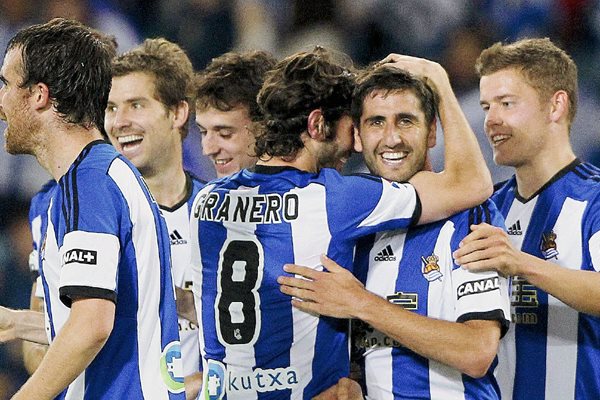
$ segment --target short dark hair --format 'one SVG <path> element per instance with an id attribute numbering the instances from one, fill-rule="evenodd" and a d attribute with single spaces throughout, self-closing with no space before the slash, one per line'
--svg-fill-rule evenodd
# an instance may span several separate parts
<path id="1" fill-rule="evenodd" d="M 262 117 L 256 101 L 257 95 L 264 81 L 266 73 L 275 66 L 277 60 L 269 53 L 262 51 L 252 51 L 243 53 L 229 52 L 213 59 L 204 70 L 197 73 L 195 79 L 196 108 L 204 109 L 210 106 L 225 112 L 240 106 L 247 107 L 250 119 L 256 121 Z"/>
<path id="2" fill-rule="evenodd" d="M 421 79 L 404 70 L 392 66 L 386 65 L 375 64 L 364 70 L 359 74 L 353 96 L 351 112 L 353 122 L 357 127 L 360 126 L 360 121 L 363 111 L 364 100 L 369 95 L 378 90 L 384 91 L 387 94 L 397 91 L 409 90 L 418 98 L 421 104 L 421 108 L 425 116 L 425 122 L 429 125 L 434 121 L 438 107 L 438 98 L 430 86 Z"/>
<path id="3" fill-rule="evenodd" d="M 304 146 L 301 135 L 307 128 L 308 116 L 313 110 L 321 109 L 330 132 L 335 132 L 333 128 L 342 116 L 349 115 L 355 75 L 350 58 L 342 53 L 335 53 L 318 46 L 312 52 L 300 52 L 292 55 L 279 62 L 268 74 L 264 84 L 258 95 L 258 103 L 264 115 L 264 119 L 257 130 L 255 147 L 257 156 L 273 157 L 278 156 L 284 157 L 296 155 Z"/>
<path id="4" fill-rule="evenodd" d="M 48 88 L 50 97 L 57 112 L 66 122 L 90 128 L 95 127 L 104 134 L 104 116 L 111 84 L 111 60 L 116 52 L 113 41 L 108 37 L 76 21 L 60 18 L 56 18 L 46 23 L 34 25 L 21 30 L 9 41 L 6 52 L 15 49 L 21 50 L 23 83 L 19 86 L 25 88 L 38 83 L 44 83 Z"/>
<path id="5" fill-rule="evenodd" d="M 147 73 L 154 78 L 155 86 L 155 97 L 168 109 L 173 108 L 185 101 L 191 106 L 193 102 L 193 89 L 192 82 L 194 73 L 192 63 L 183 49 L 178 45 L 163 38 L 147 39 L 139 46 L 115 58 L 112 64 L 113 77 L 120 77 L 137 72 Z M 180 130 L 183 139 L 187 134 L 188 121 Z"/>
<path id="6" fill-rule="evenodd" d="M 505 43 L 498 42 L 482 51 L 475 65 L 476 71 L 480 77 L 492 74 L 504 69 L 513 68 L 521 72 L 526 81 L 535 89 L 542 100 L 548 99 L 559 90 L 564 90 L 568 95 L 569 103 L 568 121 L 570 125 L 575 117 L 577 109 L 577 93 L 578 89 L 577 74 L 577 66 L 570 56 L 563 50 L 557 46 L 548 38 L 535 38 L 533 39 L 524 39 L 511 43 Z"/>

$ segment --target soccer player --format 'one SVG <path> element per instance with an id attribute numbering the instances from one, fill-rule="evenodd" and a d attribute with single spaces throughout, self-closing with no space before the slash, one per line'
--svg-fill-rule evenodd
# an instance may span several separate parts
<path id="1" fill-rule="evenodd" d="M 9 42 L 1 71 L 0 115 L 7 123 L 5 134 L 7 151 L 12 154 L 33 154 L 59 184 L 51 196 L 47 225 L 42 242 L 42 262 L 40 266 L 51 344 L 39 367 L 16 395 L 14 399 L 88 398 L 107 399 L 184 398 L 176 309 L 171 277 L 168 235 L 157 206 L 138 173 L 128 161 L 102 140 L 104 117 L 110 87 L 112 46 L 96 32 L 75 21 L 56 19 L 44 24 L 34 25 L 18 32 Z"/>
<path id="2" fill-rule="evenodd" d="M 447 75 L 440 65 L 402 56 L 400 62 L 426 76 L 442 94 L 441 113 L 447 118 L 446 145 L 450 153 L 444 174 L 424 172 L 415 176 L 410 184 L 400 184 L 369 176 L 343 177 L 331 167 L 341 167 L 353 146 L 352 121 L 349 115 L 354 79 L 352 72 L 330 52 L 318 46 L 314 51 L 297 53 L 279 62 L 268 75 L 257 99 L 264 116 L 264 128 L 257 134 L 255 147 L 258 160 L 256 167 L 210 183 L 197 195 L 191 229 L 198 244 L 193 251 L 194 289 L 197 311 L 201 319 L 200 340 L 204 365 L 203 395 L 229 399 L 248 398 L 311 398 L 348 375 L 349 362 L 346 321 L 322 318 L 293 309 L 287 296 L 279 291 L 277 281 L 284 264 L 292 262 L 318 267 L 320 254 L 325 253 L 345 267 L 351 268 L 353 248 L 358 238 L 377 231 L 433 221 L 484 201 L 491 192 L 489 175 L 475 139 L 454 97 L 444 96 L 449 88 Z"/>
<path id="3" fill-rule="evenodd" d="M 354 272 L 363 282 L 327 258 L 322 261 L 329 272 L 321 272 L 295 265 L 286 266 L 286 271 L 309 279 L 281 277 L 282 291 L 305 301 L 293 301 L 299 310 L 341 318 L 358 318 L 353 323 L 354 341 L 361 354 L 368 399 L 405 399 L 458 398 L 499 399 L 499 394 L 491 365 L 496 356 L 501 333 L 508 328 L 509 307 L 507 281 L 494 272 L 472 273 L 463 270 L 453 263 L 452 253 L 475 221 L 485 221 L 503 227 L 503 220 L 493 204 L 488 202 L 441 221 L 412 229 L 382 232 L 360 241 L 356 251 Z M 359 77 L 353 98 L 352 109 L 357 150 L 362 151 L 367 166 L 372 174 L 397 182 L 409 181 L 418 171 L 432 170 L 428 150 L 436 144 L 436 101 L 433 93 L 423 81 L 388 64 L 367 69 Z M 447 123 L 442 117 L 441 124 L 444 129 Z"/>
<path id="4" fill-rule="evenodd" d="M 109 94 L 105 122 L 105 129 L 114 147 L 131 161 L 140 172 L 157 202 L 165 219 L 170 238 L 173 282 L 178 289 L 177 302 L 185 298 L 185 292 L 189 292 L 191 297 L 190 240 L 189 220 L 192 201 L 203 184 L 183 169 L 182 143 L 188 132 L 189 106 L 193 103 L 192 94 L 193 67 L 187 55 L 178 45 L 164 39 L 147 39 L 138 47 L 115 58 L 112 63 L 112 86 Z M 187 396 L 191 399 L 199 390 L 201 381 L 197 323 L 181 316 L 178 322 Z"/>
<path id="5" fill-rule="evenodd" d="M 600 190 L 598 169 L 577 159 L 570 145 L 570 127 L 576 114 L 577 100 L 577 68 L 571 58 L 548 39 L 528 39 L 506 44 L 497 43 L 481 52 L 476 64 L 480 79 L 480 101 L 485 114 L 485 130 L 492 146 L 496 164 L 515 167 L 514 177 L 499 185 L 492 198 L 506 219 L 507 231 L 484 224 L 476 225 L 455 254 L 457 263 L 472 271 L 495 269 L 505 276 L 512 276 L 512 315 L 514 324 L 503 341 L 499 355 L 498 376 L 504 399 L 600 399 L 600 319 L 600 262 L 598 250 L 600 226 Z"/>
<path id="6" fill-rule="evenodd" d="M 201 133 L 203 154 L 212 159 L 218 177 L 224 177 L 245 168 L 251 168 L 256 162 L 254 151 L 254 137 L 251 126 L 262 117 L 256 101 L 257 95 L 263 83 L 266 72 L 274 67 L 276 59 L 266 52 L 260 51 L 244 53 L 228 53 L 216 58 L 202 71 L 197 73 L 195 81 L 196 109 L 196 123 Z"/>

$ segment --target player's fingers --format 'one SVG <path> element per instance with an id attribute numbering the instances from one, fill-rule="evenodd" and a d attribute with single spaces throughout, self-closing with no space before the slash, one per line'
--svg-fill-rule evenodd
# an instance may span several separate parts
<path id="1" fill-rule="evenodd" d="M 281 285 L 282 285 L 304 289 L 311 289 L 313 284 L 312 281 L 301 278 L 294 277 L 288 276 L 279 276 L 276 281 Z"/>
<path id="2" fill-rule="evenodd" d="M 345 271 L 345 269 L 325 255 L 326 254 L 321 254 L 321 261 L 324 267 L 330 272 L 340 272 Z"/>
<path id="3" fill-rule="evenodd" d="M 294 298 L 293 300 L 292 298 L 292 306 L 300 310 L 317 316 L 321 314 L 318 311 L 319 306 L 316 303 L 308 301 L 299 300 Z"/>
<path id="4" fill-rule="evenodd" d="M 489 252 L 485 249 L 474 249 L 473 251 L 463 252 L 463 247 L 453 254 L 456 265 L 457 264 L 461 266 L 470 263 L 477 261 L 489 259 Z"/>
<path id="5" fill-rule="evenodd" d="M 494 266 L 497 264 L 491 259 L 483 259 L 463 264 L 460 267 L 471 272 L 479 272 L 495 270 Z"/>
<path id="6" fill-rule="evenodd" d="M 316 279 L 321 272 L 308 267 L 292 264 L 286 264 L 283 266 L 283 270 L 291 274 L 299 275 L 312 280 Z"/>
<path id="7" fill-rule="evenodd" d="M 305 289 L 285 285 L 281 285 L 279 290 L 283 293 L 302 300 L 303 301 L 313 301 L 314 293 L 313 291 Z"/>

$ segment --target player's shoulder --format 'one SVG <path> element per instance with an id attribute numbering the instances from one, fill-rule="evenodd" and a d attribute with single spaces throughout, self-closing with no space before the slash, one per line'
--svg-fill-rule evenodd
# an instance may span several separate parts
<path id="1" fill-rule="evenodd" d="M 96 171 L 96 173 L 106 173 L 115 159 L 120 158 L 119 153 L 114 148 L 114 147 L 104 140 L 97 140 L 88 144 L 80 153 L 74 162 L 71 167 L 71 174 L 83 172 L 86 173 L 94 173 L 91 171 Z"/>
<path id="2" fill-rule="evenodd" d="M 30 215 L 38 215 L 47 211 L 49 206 L 50 201 L 55 191 L 58 186 L 58 184 L 53 178 L 43 185 L 41 189 L 33 196 L 30 202 Z"/>
<path id="3" fill-rule="evenodd" d="M 455 225 L 463 225 L 469 227 L 472 225 L 477 224 L 485 223 L 498 226 L 503 220 L 501 214 L 493 200 L 491 198 L 476 206 L 455 214 L 449 218 Z"/>

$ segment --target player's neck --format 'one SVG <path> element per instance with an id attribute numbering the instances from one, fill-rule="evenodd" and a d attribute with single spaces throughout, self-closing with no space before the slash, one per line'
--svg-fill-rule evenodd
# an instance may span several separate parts
<path id="1" fill-rule="evenodd" d="M 155 174 L 142 173 L 152 194 L 159 205 L 166 207 L 171 207 L 177 204 L 183 200 L 187 193 L 187 189 L 186 185 L 187 179 L 181 161 L 162 169 Z"/>
<path id="2" fill-rule="evenodd" d="M 301 149 L 295 157 L 273 157 L 269 159 L 262 160 L 259 158 L 256 165 L 279 166 L 292 167 L 298 169 L 302 171 L 313 172 L 317 172 L 316 160 L 305 149 Z"/>
<path id="3" fill-rule="evenodd" d="M 61 124 L 60 127 L 50 127 L 43 136 L 44 140 L 37 148 L 35 154 L 38 161 L 53 177 L 57 181 L 65 174 L 84 148 L 90 143 L 96 140 L 104 139 L 98 129 L 94 128 L 86 128 L 79 125 L 67 124 Z"/>
<path id="4" fill-rule="evenodd" d="M 516 167 L 515 173 L 519 195 L 524 198 L 528 199 L 540 189 L 560 171 L 576 159 L 576 157 L 570 145 L 564 146 L 557 146 L 553 148 L 547 148 L 543 150 L 522 165 Z"/>

